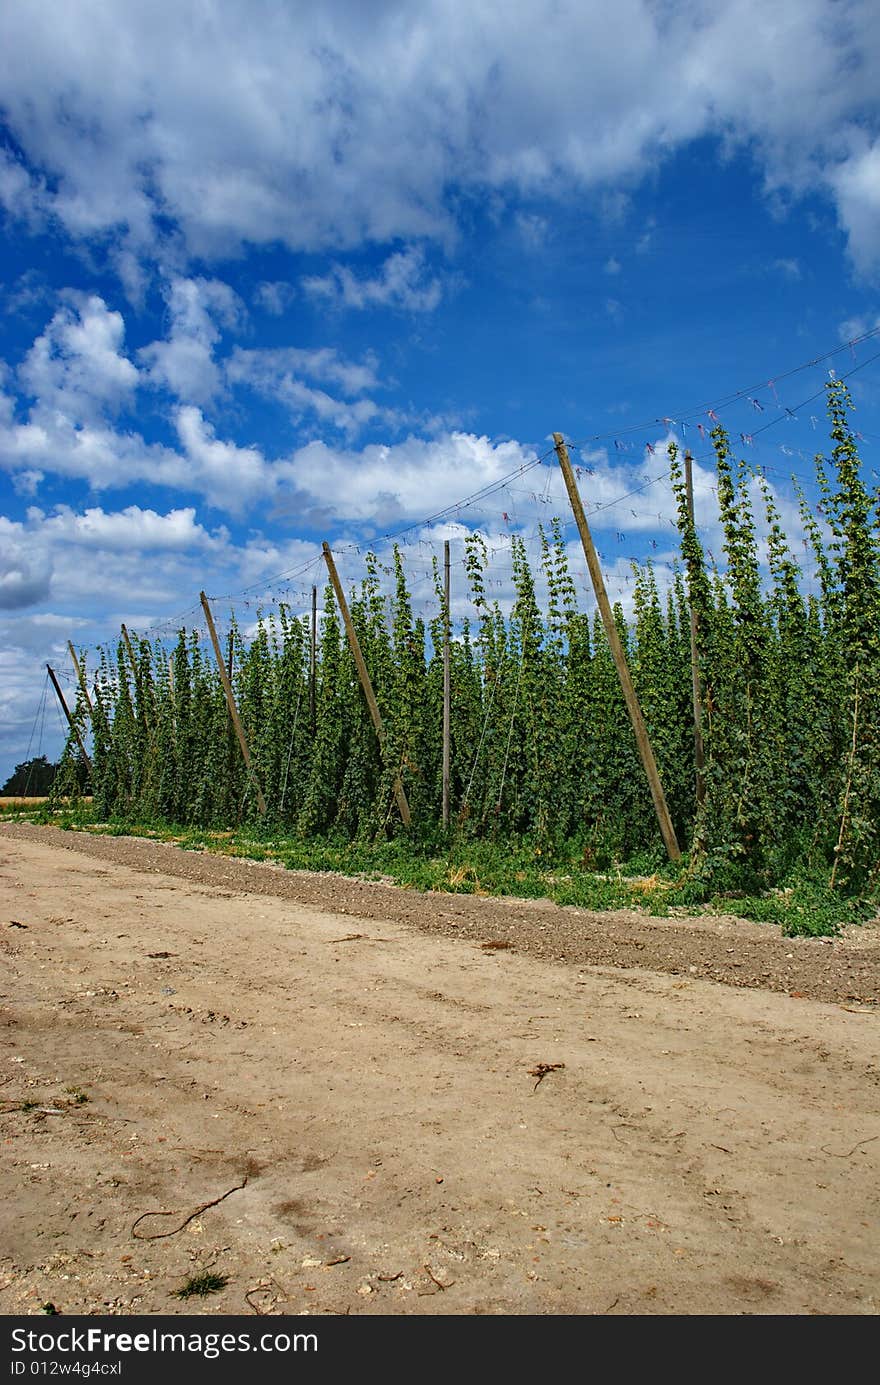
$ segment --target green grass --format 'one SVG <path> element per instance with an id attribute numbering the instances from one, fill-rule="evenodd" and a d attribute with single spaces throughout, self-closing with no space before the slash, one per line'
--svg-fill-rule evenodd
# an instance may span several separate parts
<path id="1" fill-rule="evenodd" d="M 178 1289 L 173 1291 L 173 1296 L 182 1300 L 186 1300 L 192 1297 L 204 1297 L 222 1290 L 229 1283 L 229 1277 L 225 1275 L 219 1275 L 208 1272 L 204 1272 L 191 1277 Z"/>
<path id="2" fill-rule="evenodd" d="M 636 908 L 658 917 L 680 914 L 725 913 L 778 926 L 785 936 L 834 936 L 846 925 L 874 916 L 876 904 L 830 891 L 826 877 L 814 871 L 791 872 L 772 888 L 757 889 L 753 880 L 738 889 L 734 877 L 720 879 L 691 870 L 686 856 L 679 864 L 667 862 L 658 848 L 597 870 L 594 857 L 578 842 L 553 850 L 523 841 L 477 841 L 452 837 L 421 841 L 405 836 L 379 841 L 304 840 L 271 827 L 249 824 L 237 830 L 213 830 L 162 822 L 97 821 L 91 806 L 82 804 L 54 811 L 44 807 L 15 814 L 26 820 L 107 835 L 145 837 L 195 851 L 209 851 L 244 859 L 275 861 L 292 870 L 330 872 L 416 890 L 501 897 L 540 898 L 586 910 Z"/>

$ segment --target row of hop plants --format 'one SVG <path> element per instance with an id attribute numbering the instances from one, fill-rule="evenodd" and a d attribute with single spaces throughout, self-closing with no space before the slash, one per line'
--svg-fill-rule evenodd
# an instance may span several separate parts
<path id="1" fill-rule="evenodd" d="M 877 495 L 867 489 L 847 416 L 850 401 L 842 382 L 828 384 L 832 456 L 815 458 L 823 527 L 800 495 L 805 544 L 819 581 L 806 581 L 765 481 L 735 459 L 723 427 L 713 431 L 724 562 L 709 558 L 688 515 L 681 457 L 668 449 L 682 552 L 670 591 L 661 595 L 651 565 L 634 566 L 634 616 L 627 623 L 619 604 L 614 613 L 651 739 L 676 833 L 697 876 L 750 890 L 783 879 L 797 865 L 809 865 L 847 893 L 869 893 L 877 886 L 880 828 L 880 557 Z M 386 728 L 384 747 L 377 740 L 330 586 L 325 592 L 314 680 L 310 676 L 310 625 L 283 605 L 261 617 L 249 642 L 233 620 L 229 643 L 235 695 L 252 753 L 254 774 L 246 772 L 213 656 L 196 633 L 181 631 L 174 649 L 142 639 L 102 652 L 94 686 L 92 789 L 101 817 L 225 828 L 259 818 L 255 776 L 268 802 L 267 827 L 305 838 L 370 839 L 403 831 L 393 796 L 398 774 L 409 798 L 415 838 L 441 839 L 444 596 L 435 563 L 436 615 L 428 624 L 414 616 L 403 561 L 395 548 L 390 572 L 368 554 L 365 576 L 350 598 L 351 613 Z M 531 843 L 549 855 L 575 843 L 586 866 L 658 850 L 659 831 L 602 624 L 579 609 L 559 520 L 540 532 L 540 563 L 549 598 L 541 611 L 524 544 L 512 539 L 514 602 L 509 617 L 487 595 L 488 550 L 478 533 L 466 541 L 465 563 L 474 611 L 451 639 L 451 831 L 462 836 Z M 697 794 L 694 767 L 690 622 L 694 609 L 705 743 L 704 792 Z M 394 578 L 389 601 L 383 578 Z"/>

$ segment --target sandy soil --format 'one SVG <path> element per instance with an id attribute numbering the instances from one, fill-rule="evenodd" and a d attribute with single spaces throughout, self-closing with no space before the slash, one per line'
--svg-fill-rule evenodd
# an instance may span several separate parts
<path id="1" fill-rule="evenodd" d="M 0 835 L 0 1313 L 38 1312 L 49 1301 L 62 1313 L 697 1314 L 875 1314 L 880 1306 L 880 1132 L 878 1015 L 880 930 L 872 925 L 833 942 L 784 940 L 773 929 L 726 920 L 653 920 L 631 913 L 597 915 L 535 903 L 434 896 L 184 852 L 152 843 L 6 824 Z M 221 1293 L 182 1302 L 173 1292 L 204 1269 L 228 1279 Z"/>

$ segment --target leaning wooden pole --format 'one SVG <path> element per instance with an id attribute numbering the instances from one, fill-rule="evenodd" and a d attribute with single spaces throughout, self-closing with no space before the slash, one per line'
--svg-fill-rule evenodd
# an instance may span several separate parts
<path id="1" fill-rule="evenodd" d="M 206 593 L 202 590 L 200 597 L 215 655 L 228 709 L 236 732 L 249 777 L 253 778 L 260 813 L 265 816 L 267 812 L 267 805 L 257 776 L 252 764 L 250 752 L 244 730 L 238 711 Z"/>
<path id="2" fill-rule="evenodd" d="M 679 860 L 681 854 L 670 816 L 647 730 L 630 674 L 605 586 L 602 572 L 590 532 L 563 436 L 554 432 L 553 439 L 575 520 L 579 531 L 595 595 L 634 732 L 640 756 L 648 781 L 661 835 L 671 860 Z"/>
<path id="3" fill-rule="evenodd" d="M 77 724 L 68 707 L 55 673 L 51 666 L 47 663 L 46 667 L 57 697 L 70 728 L 78 743 L 84 762 L 91 773 L 91 760 L 87 752 Z"/>
<path id="4" fill-rule="evenodd" d="M 449 828 L 450 766 L 451 683 L 450 666 L 450 596 L 451 592 L 450 571 L 450 545 L 447 539 L 444 543 L 444 600 L 443 623 L 443 715 L 442 738 L 442 817 L 444 830 Z"/>
<path id="5" fill-rule="evenodd" d="M 384 750 L 385 738 L 384 727 L 370 678 L 331 550 L 328 544 L 323 542 L 323 554 L 343 620 L 349 644 L 380 746 Z M 400 814 L 405 825 L 409 826 L 411 822 L 410 808 L 399 773 L 395 779 L 394 792 Z"/>
<path id="6" fill-rule="evenodd" d="M 692 599 L 689 603 L 690 621 L 690 647 L 692 678 L 692 692 L 695 770 L 696 776 L 696 800 L 698 807 L 704 803 L 706 790 L 705 773 L 705 756 L 702 729 L 702 693 L 700 679 L 698 657 L 698 617 Z M 687 509 L 691 528 L 695 529 L 695 516 L 693 492 L 692 461 L 691 454 L 686 450 L 684 460 Z"/>
<path id="7" fill-rule="evenodd" d="M 316 728 L 316 691 L 317 669 L 317 586 L 313 585 L 311 591 L 311 620 L 310 643 L 309 686 L 309 700 L 311 732 L 314 736 Z"/>
<path id="8" fill-rule="evenodd" d="M 87 687 L 85 676 L 84 669 L 79 660 L 72 642 L 68 640 L 68 647 L 77 676 L 79 685 L 90 716 L 93 717 L 94 711 L 92 702 Z"/>
<path id="9" fill-rule="evenodd" d="M 134 678 L 137 680 L 138 674 L 137 662 L 129 634 L 126 626 L 123 622 L 121 626 L 121 631 L 127 650 Z"/>

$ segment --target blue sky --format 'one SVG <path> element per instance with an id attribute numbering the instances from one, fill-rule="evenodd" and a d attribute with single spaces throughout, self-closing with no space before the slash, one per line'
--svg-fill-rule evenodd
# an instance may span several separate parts
<path id="1" fill-rule="evenodd" d="M 629 558 L 653 557 L 662 581 L 672 560 L 671 504 L 662 453 L 669 436 L 694 448 L 698 515 L 708 546 L 719 548 L 704 430 L 712 407 L 750 460 L 763 467 L 798 543 L 792 470 L 809 482 L 811 454 L 827 445 L 821 391 L 830 369 L 850 377 L 867 467 L 876 467 L 880 422 L 880 289 L 880 12 L 874 0 L 619 0 L 614 6 L 541 0 L 468 6 L 457 0 L 402 3 L 134 0 L 33 0 L 0 11 L 0 778 L 29 753 L 58 754 L 62 730 L 51 703 L 40 713 L 47 660 L 70 680 L 69 638 L 87 654 L 128 626 L 165 633 L 209 591 L 221 622 L 283 597 L 305 610 L 323 538 L 333 543 L 349 581 L 362 574 L 361 553 L 403 530 L 418 610 L 430 611 L 430 557 L 472 528 L 488 535 L 493 596 L 509 598 L 509 536 L 521 532 L 534 553 L 537 523 L 565 510 L 560 479 L 547 454 L 554 429 L 570 438 L 612 595 L 627 602 Z M 467 613 L 462 572 L 456 567 L 457 614 Z M 450 508 L 489 487 L 484 501 Z"/>

